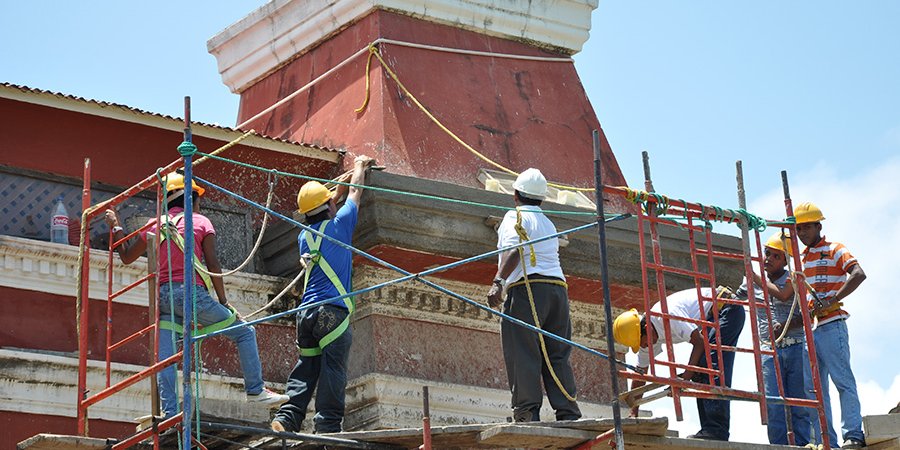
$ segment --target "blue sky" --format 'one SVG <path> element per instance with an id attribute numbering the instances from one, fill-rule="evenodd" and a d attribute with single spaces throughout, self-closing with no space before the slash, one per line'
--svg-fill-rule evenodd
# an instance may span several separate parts
<path id="1" fill-rule="evenodd" d="M 580 76 L 630 186 L 642 186 L 641 150 L 649 150 L 656 189 L 671 196 L 726 207 L 737 207 L 734 162 L 743 159 L 750 210 L 770 218 L 782 217 L 780 169 L 789 170 L 795 202 L 812 199 L 826 211 L 825 233 L 832 239 L 844 242 L 856 254 L 870 278 L 848 302 L 853 360 L 865 413 L 882 413 L 900 399 L 900 364 L 886 344 L 900 339 L 890 312 L 896 311 L 892 268 L 900 217 L 894 207 L 900 199 L 900 4 L 890 0 L 761 2 L 602 0 L 594 14 L 590 41 L 575 59 Z M 0 80 L 180 116 L 183 95 L 192 95 L 194 120 L 233 126 L 239 101 L 221 82 L 214 58 L 206 52 L 206 40 L 262 4 L 262 0 L 121 2 L 113 1 L 69 2 L 35 0 L 4 3 L 0 22 Z M 732 423 L 758 423 L 758 410 L 740 405 Z M 686 422 L 672 426 L 688 433 L 697 430 L 694 405 L 685 403 Z M 764 436 L 756 425 L 733 431 L 740 440 L 759 442 Z M 671 402 L 662 399 L 650 407 L 658 414 L 671 414 Z M 750 388 L 752 376 L 739 376 L 734 383 Z M 715 231 L 736 234 L 736 229 L 719 224 Z M 739 373 L 746 374 L 753 366 L 741 365 Z"/>

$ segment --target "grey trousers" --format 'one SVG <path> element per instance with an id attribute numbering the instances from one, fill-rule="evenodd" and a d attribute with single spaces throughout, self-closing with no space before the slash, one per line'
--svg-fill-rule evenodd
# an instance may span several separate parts
<path id="1" fill-rule="evenodd" d="M 521 326 L 504 320 L 501 324 L 501 340 L 512 399 L 511 403 L 515 421 L 540 421 L 539 413 L 543 400 L 542 386 L 546 393 L 551 406 L 556 411 L 556 420 L 574 420 L 582 417 L 577 402 L 568 400 L 552 378 L 544 359 L 537 333 Z M 532 281 L 531 287 L 541 328 L 566 339 L 571 337 L 571 325 L 567 292 L 564 286 Z M 549 359 L 554 371 L 569 395 L 575 396 L 576 390 L 573 371 L 569 362 L 571 347 L 548 337 L 544 337 Z M 519 285 L 508 290 L 504 308 L 506 314 L 533 325 L 534 320 L 525 285 Z M 531 275 L 530 280 L 551 278 Z"/>

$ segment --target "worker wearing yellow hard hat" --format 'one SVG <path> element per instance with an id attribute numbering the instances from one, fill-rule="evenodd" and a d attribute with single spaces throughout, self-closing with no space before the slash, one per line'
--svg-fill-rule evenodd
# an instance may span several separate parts
<path id="1" fill-rule="evenodd" d="M 668 321 L 672 344 L 689 343 L 693 346 L 688 365 L 718 369 L 720 356 L 714 349 L 715 342 L 720 341 L 723 346 L 735 346 L 744 324 L 745 314 L 743 306 L 714 301 L 730 292 L 727 288 L 713 289 L 701 288 L 704 310 L 700 310 L 696 287 L 683 290 L 665 297 L 668 314 L 672 316 Z M 655 359 L 660 359 L 665 332 L 660 302 L 652 306 L 649 316 L 642 316 L 635 308 L 620 314 L 613 322 L 613 336 L 615 340 L 638 354 L 637 366 L 645 370 L 650 365 L 650 345 Z M 726 400 L 698 399 L 697 402 L 701 428 L 698 432 L 687 437 L 691 438 L 726 441 L 730 438 L 730 403 Z M 714 321 L 713 305 L 718 308 L 719 332 L 714 328 L 710 329 L 708 335 L 712 350 L 710 364 L 706 363 L 702 332 L 696 323 L 677 318 Z M 724 352 L 721 357 L 725 375 L 725 385 L 730 387 L 733 372 L 734 352 Z M 707 375 L 687 369 L 678 377 L 702 383 L 710 383 Z M 643 381 L 633 379 L 631 389 L 644 385 Z M 638 407 L 634 407 L 631 414 L 637 416 Z M 719 384 L 718 377 L 714 377 L 713 383 Z M 674 362 L 674 354 L 668 359 Z"/>
<path id="2" fill-rule="evenodd" d="M 196 322 L 207 331 L 228 328 L 223 334 L 236 344 L 243 376 L 247 402 L 275 407 L 288 400 L 287 396 L 273 392 L 265 387 L 258 349 L 255 329 L 249 326 L 230 327 L 243 321 L 229 305 L 222 278 L 210 276 L 206 273 L 221 274 L 221 265 L 216 254 L 217 234 L 212 222 L 197 210 L 197 199 L 204 194 L 204 189 L 192 181 L 190 197 L 185 195 L 184 175 L 172 172 L 161 182 L 166 192 L 166 211 L 161 217 L 150 219 L 147 227 L 137 237 L 119 246 L 117 250 L 123 263 L 131 264 L 147 250 L 149 233 L 159 234 L 161 241 L 158 249 L 159 297 L 159 361 L 167 359 L 176 353 L 175 342 L 182 329 L 180 300 L 184 298 L 188 286 L 184 277 L 186 238 L 185 202 L 189 200 L 192 207 L 193 265 L 206 271 L 195 270 L 193 291 L 196 304 Z M 175 365 L 161 369 L 157 376 L 162 415 L 173 418 L 179 411 Z M 105 212 L 105 218 L 115 240 L 122 239 L 127 235 L 115 211 L 110 209 Z"/>
<path id="3" fill-rule="evenodd" d="M 794 211 L 798 239 L 807 247 L 803 253 L 803 272 L 814 291 L 810 305 L 817 318 L 818 324 L 814 332 L 817 359 L 828 424 L 828 434 L 832 443 L 838 443 L 832 420 L 830 403 L 829 380 L 834 383 L 840 396 L 843 448 L 860 448 L 865 446 L 860 407 L 855 378 L 850 364 L 849 334 L 846 322 L 850 315 L 843 308 L 843 301 L 866 279 L 866 275 L 857 260 L 842 243 L 828 241 L 822 234 L 822 221 L 826 219 L 821 209 L 811 202 L 798 204 Z"/>
<path id="4" fill-rule="evenodd" d="M 767 353 L 761 356 L 765 393 L 770 396 L 780 396 L 778 381 L 780 375 L 784 396 L 791 398 L 810 398 L 813 387 L 802 316 L 799 308 L 794 307 L 794 287 L 787 267 L 788 259 L 792 254 L 791 236 L 787 232 L 778 231 L 768 238 L 764 246 L 764 280 L 757 273 L 753 274 L 753 291 L 757 301 L 756 322 L 763 349 L 769 351 L 775 350 L 775 356 Z M 767 431 L 769 443 L 775 445 L 789 445 L 788 429 L 792 429 L 794 436 L 793 445 L 802 446 L 818 442 L 815 433 L 811 433 L 812 427 L 819 428 L 811 409 L 790 406 L 790 416 L 786 417 L 784 405 L 767 402 L 768 418 Z M 746 281 L 736 292 L 737 298 L 748 298 L 749 292 Z M 768 309 L 763 306 L 768 299 Z M 788 428 L 788 419 L 792 427 Z"/>
<path id="5" fill-rule="evenodd" d="M 352 297 L 337 298 L 348 294 L 351 284 L 352 252 L 337 242 L 350 246 L 356 225 L 362 190 L 359 186 L 365 183 L 366 171 L 375 161 L 367 156 L 356 156 L 351 174 L 338 181 L 346 182 L 349 176 L 350 187 L 340 183 L 334 193 L 317 181 L 309 181 L 298 191 L 297 204 L 309 227 L 299 234 L 298 243 L 301 260 L 306 262 L 303 294 L 300 305 L 309 305 L 333 298 L 339 299 L 299 312 L 297 322 L 297 344 L 300 349 L 300 356 L 287 381 L 286 395 L 290 398 L 276 413 L 270 427 L 277 432 L 299 432 L 314 390 L 316 394 L 314 428 L 315 433 L 341 432 L 345 408 L 346 372 L 352 337 L 349 322 L 355 307 Z M 346 194 L 346 201 L 339 209 L 337 204 Z"/>

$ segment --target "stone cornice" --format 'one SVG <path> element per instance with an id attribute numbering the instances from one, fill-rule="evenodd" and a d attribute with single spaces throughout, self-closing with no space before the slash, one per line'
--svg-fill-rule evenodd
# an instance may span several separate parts
<path id="1" fill-rule="evenodd" d="M 598 0 L 568 0 L 549 2 L 497 2 L 489 0 L 273 0 L 219 33 L 207 42 L 208 51 L 216 57 L 223 81 L 234 93 L 242 91 L 286 62 L 327 38 L 375 9 L 384 9 L 422 19 L 502 38 L 520 41 L 573 54 L 579 52 L 588 38 L 591 25 L 591 13 L 598 5 Z M 360 42 L 360 48 L 368 44 Z"/>
<path id="2" fill-rule="evenodd" d="M 68 417 L 76 417 L 76 404 L 78 358 L 74 357 L 5 349 L 0 350 L 0 411 L 8 411 Z M 255 407 L 246 404 L 242 379 L 217 375 L 203 374 L 201 388 L 201 407 L 206 411 L 224 416 L 250 420 L 268 421 L 268 410 L 264 407 Z M 150 414 L 150 384 L 147 378 L 89 408 L 89 418 L 123 422 L 131 422 L 137 417 Z M 87 387 L 92 394 L 102 391 L 105 386 L 104 361 L 87 360 Z M 111 363 L 111 383 L 117 383 L 147 367 L 117 363 Z"/>
<path id="3" fill-rule="evenodd" d="M 78 247 L 9 236 L 0 235 L 0 286 L 74 297 L 76 290 Z M 280 278 L 254 274 L 238 273 L 225 279 L 226 290 L 229 300 L 240 311 L 245 312 L 255 310 L 267 303 L 269 296 L 275 294 L 283 282 Z M 90 265 L 90 299 L 107 300 L 108 251 L 91 250 Z M 130 265 L 123 266 L 116 256 L 114 260 L 113 290 L 117 291 L 146 275 L 147 261 L 143 256 Z M 118 303 L 143 306 L 148 304 L 147 282 L 137 287 L 113 300 Z"/>
<path id="4" fill-rule="evenodd" d="M 354 320 L 360 320 L 372 314 L 412 320 L 423 321 L 480 331 L 499 332 L 499 320 L 497 316 L 417 282 L 411 281 L 388 286 L 363 294 L 357 298 L 357 310 Z M 570 302 L 570 312 L 573 330 L 573 340 L 590 348 L 606 348 L 604 314 L 601 305 L 576 302 Z M 353 285 L 357 289 L 382 283 L 398 277 L 394 272 L 376 267 L 364 265 L 355 269 Z M 455 292 L 477 301 L 483 300 L 490 286 L 429 277 L 427 279 Z M 617 345 L 617 351 L 624 352 L 626 348 Z M 621 313 L 622 309 L 614 308 L 614 315 Z"/>

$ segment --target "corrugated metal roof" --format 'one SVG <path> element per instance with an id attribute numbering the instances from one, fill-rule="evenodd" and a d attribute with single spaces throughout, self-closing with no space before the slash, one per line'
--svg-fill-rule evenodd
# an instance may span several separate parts
<path id="1" fill-rule="evenodd" d="M 102 108 L 117 108 L 131 113 L 168 120 L 178 123 L 183 123 L 184 119 L 163 114 L 148 111 L 122 104 L 93 99 L 52 91 L 34 88 L 27 86 L 6 82 L 0 82 L 0 87 L 14 89 L 26 94 L 47 95 L 55 97 L 61 100 L 66 100 L 89 104 L 98 106 Z M 278 142 L 310 148 L 330 152 L 338 153 L 342 151 L 335 149 L 314 144 L 299 142 L 291 140 L 269 136 L 256 132 L 259 137 Z M 195 121 L 191 124 L 229 132 L 245 133 L 247 130 Z M 2 91 L 0 91 L 0 97 L 2 97 Z"/>

